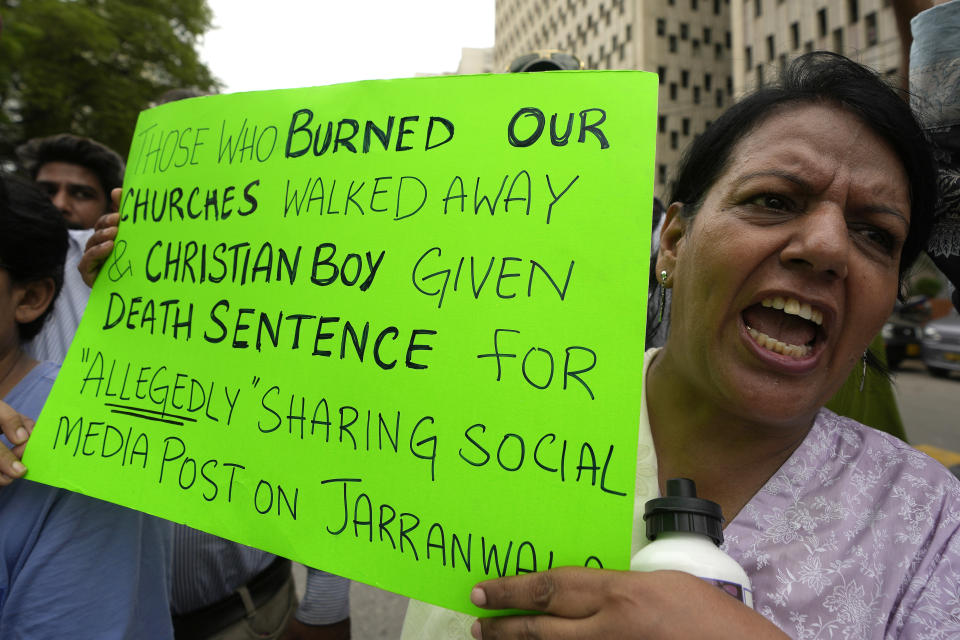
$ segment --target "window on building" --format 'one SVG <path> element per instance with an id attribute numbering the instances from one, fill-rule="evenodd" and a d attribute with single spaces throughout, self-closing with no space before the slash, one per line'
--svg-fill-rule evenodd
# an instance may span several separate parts
<path id="1" fill-rule="evenodd" d="M 692 51 L 693 55 L 698 56 L 700 53 L 700 43 L 699 39 L 694 39 L 691 41 Z"/>
<path id="2" fill-rule="evenodd" d="M 850 24 L 854 24 L 858 22 L 859 18 L 859 4 L 858 0 L 847 0 L 848 10 L 848 16 Z"/>
<path id="3" fill-rule="evenodd" d="M 820 9 L 817 13 L 818 31 L 819 37 L 826 37 L 828 31 L 827 8 L 825 7 Z"/>
<path id="4" fill-rule="evenodd" d="M 677 35 L 671 34 L 668 40 L 668 47 L 670 52 L 677 52 Z"/>
<path id="5" fill-rule="evenodd" d="M 715 103 L 717 108 L 723 108 L 723 93 L 721 89 L 717 89 L 715 93 Z"/>
<path id="6" fill-rule="evenodd" d="M 706 91 L 712 91 L 712 73 L 704 73 L 704 87 Z"/>
<path id="7" fill-rule="evenodd" d="M 760 88 L 764 86 L 764 78 L 763 65 L 757 65 L 755 69 L 756 83 L 757 88 Z"/>
<path id="8" fill-rule="evenodd" d="M 658 36 L 664 36 L 666 33 L 666 20 L 663 18 L 658 18 L 656 22 L 656 31 Z"/>
<path id="9" fill-rule="evenodd" d="M 703 42 L 710 45 L 712 35 L 710 27 L 704 27 L 703 32 Z"/>
<path id="10" fill-rule="evenodd" d="M 755 17 L 760 17 L 762 14 L 762 0 L 755 0 L 754 5 L 755 3 Z"/>
<path id="11" fill-rule="evenodd" d="M 731 49 L 732 47 L 732 40 L 731 33 L 728 29 L 725 33 L 725 45 L 727 49 Z"/>
<path id="12" fill-rule="evenodd" d="M 865 16 L 865 20 L 866 40 L 867 46 L 874 46 L 878 44 L 878 39 L 877 16 L 875 12 L 871 12 Z"/>
<path id="13" fill-rule="evenodd" d="M 788 59 L 787 54 L 784 53 L 779 55 L 779 71 L 782 76 L 786 68 L 788 63 Z"/>
<path id="14" fill-rule="evenodd" d="M 661 184 L 665 184 L 667 181 L 667 166 L 664 164 L 658 164 L 658 182 Z"/>
<path id="15" fill-rule="evenodd" d="M 690 131 L 690 118 L 684 117 L 682 120 L 682 134 L 685 136 L 689 135 Z"/>
<path id="16" fill-rule="evenodd" d="M 681 70 L 681 85 L 683 88 L 687 88 L 689 83 L 689 71 L 685 70 Z"/>
<path id="17" fill-rule="evenodd" d="M 631 24 L 627 24 L 625 28 L 625 39 L 627 42 L 631 41 L 632 37 L 632 26 Z"/>
<path id="18" fill-rule="evenodd" d="M 752 47 L 748 46 L 745 49 L 745 66 L 748 71 L 753 67 L 752 56 Z"/>
<path id="19" fill-rule="evenodd" d="M 775 56 L 775 41 L 773 35 L 769 35 L 766 39 L 767 57 L 768 61 L 772 61 Z"/>
<path id="20" fill-rule="evenodd" d="M 676 150 L 674 149 L 678 149 L 678 135 L 677 131 L 670 131 L 670 148 Z"/>
<path id="21" fill-rule="evenodd" d="M 667 115 L 659 115 L 658 118 L 658 130 L 661 134 L 666 132 L 667 119 Z"/>
<path id="22" fill-rule="evenodd" d="M 842 27 L 837 27 L 833 32 L 833 51 L 839 53 L 843 53 L 844 49 L 844 35 Z"/>
<path id="23" fill-rule="evenodd" d="M 667 68 L 664 66 L 657 66 L 657 72 L 659 79 L 659 84 L 664 84 L 666 80 Z"/>
<path id="24" fill-rule="evenodd" d="M 726 76 L 726 92 L 728 96 L 733 96 L 733 85 L 732 76 Z"/>
<path id="25" fill-rule="evenodd" d="M 622 62 L 625 58 L 625 44 L 620 44 L 619 47 L 619 58 Z"/>
<path id="26" fill-rule="evenodd" d="M 680 39 L 687 40 L 689 36 L 689 26 L 685 23 L 680 23 Z"/>
<path id="27" fill-rule="evenodd" d="M 678 89 L 676 83 L 671 83 L 669 86 L 670 100 L 677 100 Z"/>
<path id="28" fill-rule="evenodd" d="M 715 57 L 718 61 L 724 57 L 723 46 L 719 43 L 720 42 L 716 43 L 714 48 L 715 50 Z"/>
<path id="29" fill-rule="evenodd" d="M 693 11 L 697 11 L 698 9 L 698 0 L 691 0 L 691 10 Z"/>
<path id="30" fill-rule="evenodd" d="M 719 16 L 721 13 L 721 4 L 720 0 L 714 0 L 713 6 L 713 10 L 714 14 L 715 15 Z"/>
<path id="31" fill-rule="evenodd" d="M 693 100 L 694 104 L 700 104 L 701 98 L 701 91 L 699 86 L 693 86 Z"/>
<path id="32" fill-rule="evenodd" d="M 791 49 L 795 50 L 799 49 L 800 43 L 800 39 L 799 22 L 793 22 L 790 27 L 791 39 Z"/>

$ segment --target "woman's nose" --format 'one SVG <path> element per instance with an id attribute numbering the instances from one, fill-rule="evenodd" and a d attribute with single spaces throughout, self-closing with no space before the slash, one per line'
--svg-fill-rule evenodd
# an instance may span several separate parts
<path id="1" fill-rule="evenodd" d="M 795 220 L 795 226 L 787 245 L 781 253 L 781 261 L 788 266 L 805 266 L 818 273 L 822 273 L 834 278 L 843 279 L 847 277 L 850 246 L 850 240 L 845 217 L 842 208 L 832 204 L 823 204 L 809 211 Z"/>

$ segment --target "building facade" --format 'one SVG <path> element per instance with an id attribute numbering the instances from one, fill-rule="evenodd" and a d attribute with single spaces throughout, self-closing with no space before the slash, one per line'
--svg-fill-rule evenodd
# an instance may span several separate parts
<path id="1" fill-rule="evenodd" d="M 587 69 L 639 69 L 658 73 L 660 80 L 655 181 L 655 194 L 665 200 L 671 171 L 688 142 L 730 103 L 734 88 L 730 63 L 732 40 L 728 0 L 496 0 L 496 40 L 494 50 L 494 68 L 501 71 L 516 57 L 537 49 L 557 49 L 576 55 Z"/>
<path id="2" fill-rule="evenodd" d="M 899 37 L 890 0 L 732 0 L 731 15 L 734 54 L 732 60 L 735 94 L 739 95 L 773 80 L 791 60 L 803 53 L 815 50 L 828 50 L 840 53 L 870 67 L 894 81 L 906 76 L 906 70 L 900 69 L 902 63 Z"/>
<path id="3" fill-rule="evenodd" d="M 496 0 L 496 33 L 493 60 L 494 71 L 505 71 L 513 58 L 537 49 L 557 49 L 576 55 L 587 69 L 637 69 L 656 72 L 660 78 L 655 194 L 665 200 L 673 170 L 685 146 L 739 95 L 775 78 L 780 69 L 801 53 L 816 50 L 838 51 L 896 80 L 901 74 L 900 44 L 890 0 Z"/>

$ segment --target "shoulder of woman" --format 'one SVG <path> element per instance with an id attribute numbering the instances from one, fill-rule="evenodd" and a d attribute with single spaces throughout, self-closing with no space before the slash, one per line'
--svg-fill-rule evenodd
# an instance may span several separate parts
<path id="1" fill-rule="evenodd" d="M 960 480 L 950 471 L 936 460 L 896 437 L 823 408 L 817 415 L 812 436 L 821 450 L 844 464 L 853 464 L 861 469 L 870 468 L 872 473 L 884 476 L 884 481 L 895 484 L 905 482 L 915 486 L 919 484 L 935 487 L 960 505 Z"/>

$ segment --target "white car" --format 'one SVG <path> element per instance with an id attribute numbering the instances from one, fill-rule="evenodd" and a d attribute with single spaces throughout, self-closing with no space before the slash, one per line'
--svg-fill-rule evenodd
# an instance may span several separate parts
<path id="1" fill-rule="evenodd" d="M 954 308 L 947 316 L 927 323 L 923 329 L 922 346 L 922 359 L 932 375 L 939 377 L 947 377 L 951 371 L 960 371 L 960 315 Z"/>

